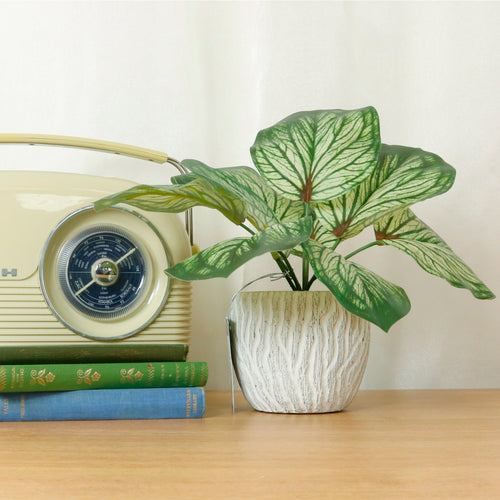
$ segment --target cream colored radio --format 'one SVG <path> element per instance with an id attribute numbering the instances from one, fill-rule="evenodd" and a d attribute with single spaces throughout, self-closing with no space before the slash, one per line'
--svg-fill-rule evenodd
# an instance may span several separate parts
<path id="1" fill-rule="evenodd" d="M 138 347 L 172 344 L 187 346 L 189 342 L 191 305 L 190 284 L 172 279 L 163 272 L 165 268 L 191 255 L 189 235 L 178 216 L 173 214 L 146 212 L 121 206 L 98 212 L 94 212 L 92 204 L 98 199 L 133 186 L 133 181 L 78 174 L 29 171 L 0 171 L 0 362 L 2 351 L 37 347 L 52 351 L 71 346 L 81 346 L 83 350 L 91 346 L 94 352 L 101 346 L 117 345 L 134 350 Z M 162 153 L 109 142 L 54 136 L 32 136 L 17 134 L 0 134 L 0 143 L 51 144 L 86 148 L 126 155 L 161 163 L 170 162 L 181 168 L 179 164 Z"/>

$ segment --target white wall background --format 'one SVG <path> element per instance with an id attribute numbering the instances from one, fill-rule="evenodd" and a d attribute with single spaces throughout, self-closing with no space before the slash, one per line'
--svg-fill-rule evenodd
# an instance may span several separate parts
<path id="1" fill-rule="evenodd" d="M 415 211 L 438 232 L 496 293 L 500 292 L 499 170 L 500 144 L 500 3 L 490 2 L 153 2 L 142 1 L 20 2 L 0 2 L 0 131 L 62 134 L 110 140 L 166 151 L 176 158 L 197 158 L 216 167 L 250 163 L 249 150 L 257 131 L 298 110 L 326 108 L 355 108 L 373 104 L 380 113 L 383 142 L 421 147 L 438 154 L 458 169 L 456 184 L 448 194 L 416 206 Z M 387 334 L 373 326 L 372 349 L 363 388 L 441 388 L 500 387 L 500 302 L 475 300 L 467 291 L 455 289 L 437 278 L 429 276 L 405 256 L 387 248 L 373 248 L 358 260 L 405 288 L 412 302 L 412 311 Z M 274 268 L 263 258 L 227 279 L 195 283 L 191 359 L 208 360 L 211 372 L 209 388 L 229 388 L 229 369 L 223 318 L 232 295 L 244 283 Z M 172 172 L 145 162 L 95 153 L 55 148 L 0 147 L 0 168 L 71 171 L 129 178 L 141 182 L 164 184 Z M 196 211 L 197 242 L 203 247 L 239 232 L 214 212 Z"/>

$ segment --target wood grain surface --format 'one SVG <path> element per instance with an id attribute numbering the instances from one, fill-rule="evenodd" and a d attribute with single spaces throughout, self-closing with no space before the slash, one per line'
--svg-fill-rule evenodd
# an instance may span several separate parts
<path id="1" fill-rule="evenodd" d="M 2 462 L 0 470 L 0 495 L 6 499 L 110 499 L 121 498 L 263 499 L 424 498 L 463 498 L 500 499 L 500 390 L 434 390 L 429 391 L 360 391 L 347 411 L 335 414 L 299 415 L 266 414 L 252 411 L 239 393 L 234 415 L 231 408 L 231 395 L 227 392 L 207 392 L 207 414 L 203 419 L 183 420 L 0 423 L 0 451 Z"/>

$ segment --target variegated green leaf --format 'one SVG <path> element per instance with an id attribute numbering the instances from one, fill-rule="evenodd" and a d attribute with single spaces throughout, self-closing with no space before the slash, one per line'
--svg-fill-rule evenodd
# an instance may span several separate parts
<path id="1" fill-rule="evenodd" d="M 259 132 L 251 149 L 252 158 L 262 176 L 280 193 L 289 198 L 306 202 L 330 200 L 348 191 L 366 179 L 375 167 L 380 146 L 379 123 L 377 112 L 373 107 L 350 111 L 338 110 L 325 110 L 295 113 L 275 125 Z"/>
<path id="2" fill-rule="evenodd" d="M 344 195 L 327 203 L 318 204 L 315 208 L 316 215 L 323 225 L 331 231 L 334 236 L 344 239 L 352 237 L 381 218 L 390 214 L 395 211 L 431 197 L 444 193 L 452 186 L 455 176 L 455 170 L 438 156 L 419 149 L 400 146 L 392 146 L 382 145 L 379 160 L 377 167 L 370 177 L 360 185 Z"/>
<path id="3" fill-rule="evenodd" d="M 290 200 L 281 196 L 268 186 L 254 169 L 245 166 L 214 169 L 196 160 L 185 160 L 181 163 L 196 175 L 201 177 L 217 187 L 231 197 L 238 197 L 246 203 L 247 216 L 257 229 L 261 229 L 279 222 L 285 222 L 289 220 L 296 220 L 304 216 L 304 203 Z"/>
<path id="4" fill-rule="evenodd" d="M 253 258 L 268 252 L 276 252 L 292 248 L 309 238 L 312 230 L 312 219 L 308 217 L 297 221 L 271 226 L 249 238 L 236 238 L 219 243 L 167 269 L 166 273 L 175 278 L 188 281 L 230 276 L 233 271 Z"/>
<path id="5" fill-rule="evenodd" d="M 238 198 L 229 196 L 225 193 L 214 189 L 205 179 L 195 179 L 187 184 L 181 185 L 154 186 L 140 185 L 99 200 L 93 204 L 97 211 L 122 203 L 130 205 L 147 211 L 179 213 L 196 206 L 204 206 L 218 210 L 235 224 L 241 224 L 245 219 L 245 205 Z"/>
<path id="6" fill-rule="evenodd" d="M 313 226 L 313 239 L 319 243 L 331 248 L 335 247 L 339 244 L 341 240 L 335 236 L 335 234 L 324 226 L 317 220 L 315 220 Z"/>
<path id="7" fill-rule="evenodd" d="M 311 239 L 302 245 L 308 257 L 317 278 L 327 286 L 342 306 L 354 314 L 363 318 L 375 324 L 387 332 L 393 324 L 408 313 L 410 309 L 410 303 L 406 294 L 403 289 L 387 281 L 371 271 L 357 264 L 344 259 L 341 255 Z"/>
<path id="8" fill-rule="evenodd" d="M 184 185 L 189 183 L 193 181 L 198 178 L 195 174 L 191 173 L 183 173 L 185 174 L 181 174 L 174 176 L 173 175 L 170 179 L 172 184 L 179 185 Z"/>
<path id="9" fill-rule="evenodd" d="M 449 282 L 453 286 L 470 290 L 475 297 L 481 299 L 490 299 L 496 297 L 475 274 L 430 227 L 425 224 L 410 209 L 403 209 L 379 221 L 375 225 L 376 238 L 381 244 L 395 247 L 411 256 L 425 271 L 442 278 Z"/>

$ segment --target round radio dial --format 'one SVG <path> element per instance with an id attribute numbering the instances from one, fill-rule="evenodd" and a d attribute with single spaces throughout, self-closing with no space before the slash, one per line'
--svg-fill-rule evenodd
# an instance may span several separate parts
<path id="1" fill-rule="evenodd" d="M 141 295 L 147 272 L 147 267 L 143 253 L 129 236 L 113 228 L 97 228 L 89 232 L 85 233 L 76 241 L 70 241 L 59 262 L 59 277 L 62 288 L 67 297 L 75 306 L 88 315 L 102 318 L 119 316 L 129 311 Z"/>
<path id="2" fill-rule="evenodd" d="M 170 291 L 170 278 L 162 271 L 171 264 L 169 249 L 161 235 L 149 221 L 141 215 L 119 208 L 108 209 L 97 213 L 90 207 L 70 214 L 56 226 L 49 237 L 44 248 L 40 265 L 40 282 L 46 301 L 54 313 L 63 324 L 78 334 L 98 340 L 115 340 L 131 336 L 147 327 L 163 309 Z"/>

